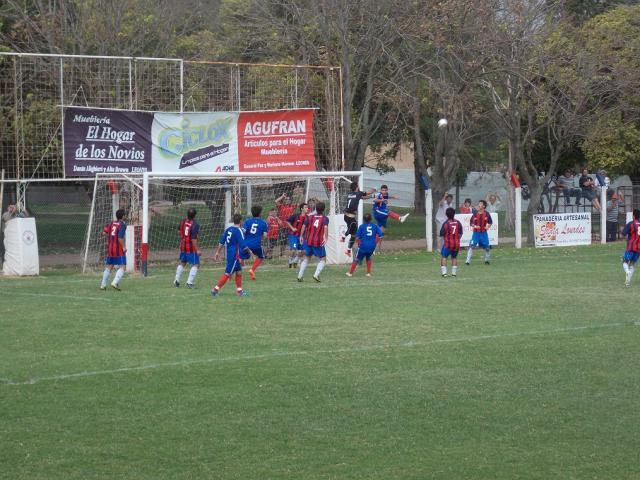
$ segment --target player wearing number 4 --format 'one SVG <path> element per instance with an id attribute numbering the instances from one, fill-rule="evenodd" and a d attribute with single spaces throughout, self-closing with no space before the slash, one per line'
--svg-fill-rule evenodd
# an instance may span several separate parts
<path id="1" fill-rule="evenodd" d="M 316 213 L 307 216 L 302 226 L 300 234 L 304 239 L 305 257 L 301 264 L 298 276 L 298 281 L 302 283 L 305 270 L 311 257 L 315 255 L 320 259 L 313 278 L 316 282 L 320 282 L 319 276 L 325 265 L 326 252 L 325 247 L 328 235 L 328 228 L 329 220 L 323 213 L 326 205 L 323 202 L 316 203 Z"/>
<path id="2" fill-rule="evenodd" d="M 244 260 L 249 259 L 251 252 L 255 257 L 254 262 L 249 271 L 250 279 L 255 281 L 255 272 L 264 259 L 264 254 L 261 242 L 262 238 L 267 235 L 268 227 L 266 221 L 261 218 L 262 206 L 253 206 L 251 210 L 252 218 L 247 219 L 243 224 L 243 228 L 245 235 L 245 239 L 244 246 L 250 250 L 242 250 L 240 258 Z"/>
<path id="3" fill-rule="evenodd" d="M 126 261 L 125 233 L 127 225 L 123 220 L 125 211 L 122 209 L 116 210 L 116 220 L 106 225 L 101 234 L 108 236 L 107 243 L 107 255 L 105 259 L 105 267 L 100 288 L 102 290 L 106 290 L 107 285 L 110 274 L 114 266 L 118 266 L 114 279 L 111 284 L 111 287 L 116 290 L 121 290 L 119 285 L 125 271 Z"/>
<path id="4" fill-rule="evenodd" d="M 460 247 L 460 239 L 462 235 L 463 226 L 459 221 L 455 219 L 455 209 L 450 207 L 445 212 L 447 219 L 442 226 L 439 234 L 443 239 L 443 246 L 441 250 L 441 273 L 443 277 L 447 277 L 447 265 L 448 257 L 451 256 L 452 260 L 451 276 L 456 277 L 457 275 L 457 258 Z"/>
<path id="5" fill-rule="evenodd" d="M 358 246 L 357 254 L 352 263 L 350 269 L 346 274 L 348 277 L 352 277 L 357 265 L 366 259 L 366 277 L 371 277 L 372 260 L 371 258 L 384 233 L 377 225 L 371 223 L 372 218 L 370 213 L 363 216 L 364 224 L 360 225 L 355 235 Z"/>
<path id="6" fill-rule="evenodd" d="M 492 219 L 490 214 L 486 211 L 487 203 L 485 200 L 480 200 L 477 206 L 477 212 L 472 215 L 470 222 L 472 230 L 472 238 L 467 253 L 465 265 L 470 265 L 473 252 L 473 248 L 479 246 L 485 250 L 484 260 L 485 264 L 490 264 L 490 244 L 488 234 L 488 230 L 492 224 Z"/>
<path id="7" fill-rule="evenodd" d="M 240 256 L 242 250 L 247 248 L 243 246 L 244 242 L 244 235 L 240 226 L 242 219 L 241 214 L 234 214 L 233 219 L 233 225 L 227 228 L 220 237 L 219 243 L 214 256 L 215 261 L 219 260 L 221 250 L 223 246 L 226 248 L 226 264 L 225 273 L 219 278 L 218 282 L 211 291 L 212 297 L 217 297 L 220 290 L 231 277 L 235 273 L 236 288 L 237 286 L 236 294 L 242 297 L 247 296 L 247 292 L 244 292 L 242 288 L 241 260 Z"/>
<path id="8" fill-rule="evenodd" d="M 180 222 L 179 229 L 180 239 L 181 237 L 179 263 L 177 267 L 174 282 L 174 287 L 179 287 L 182 274 L 187 265 L 190 263 L 191 267 L 185 287 L 189 289 L 194 288 L 194 281 L 197 274 L 200 262 L 200 253 L 198 247 L 198 242 L 199 224 L 195 221 L 196 209 L 190 208 L 187 212 L 187 217 Z"/>
<path id="9" fill-rule="evenodd" d="M 640 256 L 640 209 L 633 209 L 633 220 L 625 225 L 623 232 L 623 235 L 627 235 L 627 247 L 623 259 L 623 268 L 625 272 L 625 286 L 629 286 L 634 272 L 634 266 Z"/>

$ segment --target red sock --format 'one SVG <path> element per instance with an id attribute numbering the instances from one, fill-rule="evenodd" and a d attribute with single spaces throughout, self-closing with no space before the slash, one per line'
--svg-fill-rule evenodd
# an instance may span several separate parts
<path id="1" fill-rule="evenodd" d="M 242 290 L 242 275 L 238 272 L 236 272 L 235 278 L 235 282 L 238 289 L 241 290 Z"/>
<path id="2" fill-rule="evenodd" d="M 367 273 L 371 273 L 372 263 L 372 261 L 370 259 L 366 261 L 366 263 Z"/>
<path id="3" fill-rule="evenodd" d="M 398 220 L 400 219 L 400 215 L 395 212 L 391 211 L 390 211 L 388 215 L 389 217 L 393 219 Z"/>
<path id="4" fill-rule="evenodd" d="M 354 261 L 351 265 L 349 272 L 349 273 L 353 273 L 355 270 L 357 266 L 357 263 L 355 262 Z"/>
<path id="5" fill-rule="evenodd" d="M 218 290 L 221 289 L 228 280 L 229 278 L 230 277 L 225 274 L 223 274 L 219 279 L 217 284 L 216 286 Z"/>
<path id="6" fill-rule="evenodd" d="M 258 258 L 257 257 L 254 261 L 253 266 L 252 264 L 251 270 L 255 272 L 258 267 L 259 267 L 262 262 L 262 259 Z"/>

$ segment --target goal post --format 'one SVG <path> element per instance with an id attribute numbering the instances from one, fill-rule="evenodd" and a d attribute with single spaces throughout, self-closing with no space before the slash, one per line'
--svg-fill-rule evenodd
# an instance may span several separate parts
<path id="1" fill-rule="evenodd" d="M 327 245 L 327 264 L 346 264 L 352 260 L 346 253 L 346 245 L 339 241 L 346 228 L 343 213 L 351 183 L 356 180 L 362 189 L 363 184 L 362 171 L 325 171 L 321 172 L 263 172 L 239 173 L 234 172 L 198 173 L 153 172 L 137 175 L 118 176 L 101 174 L 96 176 L 94 195 L 83 255 L 83 271 L 101 268 L 104 252 L 104 240 L 100 236 L 101 229 L 112 220 L 114 209 L 124 207 L 133 239 L 131 257 L 127 259 L 129 268 L 145 275 L 152 264 L 177 261 L 179 244 L 178 226 L 189 208 L 197 209 L 196 219 L 200 225 L 199 246 L 205 263 L 211 258 L 222 233 L 236 212 L 246 218 L 254 205 L 262 207 L 262 217 L 274 227 L 263 243 L 268 257 L 275 261 L 289 257 L 287 228 L 284 220 L 297 211 L 301 202 L 313 204 L 321 201 L 325 203 L 325 214 L 330 219 Z M 361 204 L 358 214 L 361 223 L 363 213 Z"/>

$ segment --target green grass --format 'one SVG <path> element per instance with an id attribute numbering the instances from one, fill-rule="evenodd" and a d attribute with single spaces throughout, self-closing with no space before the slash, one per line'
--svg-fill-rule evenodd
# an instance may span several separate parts
<path id="1" fill-rule="evenodd" d="M 349 280 L 341 267 L 326 267 L 319 285 L 311 280 L 312 269 L 302 284 L 295 282 L 295 272 L 279 265 L 264 265 L 256 282 L 247 282 L 250 298 L 236 298 L 229 283 L 216 300 L 208 295 L 210 284 L 221 274 L 218 266 L 207 265 L 197 278 L 198 290 L 172 288 L 173 269 L 153 270 L 150 278 L 125 277 L 122 292 L 98 290 L 99 278 L 52 270 L 38 278 L 0 279 L 0 455 L 3 478 L 12 479 L 426 479 L 459 479 L 640 478 L 638 400 L 640 393 L 638 378 L 640 331 L 636 309 L 640 278 L 625 290 L 619 261 L 622 244 L 571 249 L 496 249 L 490 266 L 483 265 L 477 255 L 472 266 L 461 266 L 459 278 L 440 278 L 435 254 L 419 253 L 375 257 L 374 278 L 364 278 L 362 268 Z"/>

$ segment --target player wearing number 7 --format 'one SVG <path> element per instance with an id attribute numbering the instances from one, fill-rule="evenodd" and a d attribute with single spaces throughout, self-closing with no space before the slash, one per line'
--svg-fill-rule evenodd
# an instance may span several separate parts
<path id="1" fill-rule="evenodd" d="M 452 266 L 451 275 L 456 278 L 457 274 L 457 258 L 460 247 L 460 241 L 463 228 L 462 223 L 455 219 L 455 209 L 450 207 L 445 210 L 446 212 L 447 219 L 443 224 L 439 234 L 443 239 L 443 246 L 441 250 L 441 273 L 443 277 L 447 277 L 447 265 L 448 257 L 451 256 L 452 260 Z"/>
<path id="2" fill-rule="evenodd" d="M 376 247 L 380 242 L 384 234 L 379 226 L 371 223 L 372 217 L 368 212 L 363 218 L 364 223 L 358 227 L 355 237 L 358 244 L 358 249 L 357 254 L 352 263 L 350 269 L 346 274 L 349 278 L 352 276 L 358 264 L 362 262 L 366 258 L 366 277 L 371 277 L 372 257 Z"/>
<path id="3" fill-rule="evenodd" d="M 195 209 L 191 208 L 187 212 L 187 217 L 180 222 L 179 229 L 179 234 L 181 239 L 180 248 L 179 263 L 177 267 L 174 282 L 174 287 L 179 287 L 181 276 L 188 263 L 191 267 L 185 287 L 189 289 L 194 288 L 194 281 L 197 274 L 200 262 L 200 252 L 198 246 L 198 241 L 199 225 L 195 219 L 197 213 Z"/>
<path id="4" fill-rule="evenodd" d="M 316 213 L 307 215 L 301 229 L 300 235 L 304 240 L 305 257 L 301 264 L 298 276 L 298 281 L 302 283 L 305 270 L 311 257 L 315 255 L 320 259 L 313 277 L 316 282 L 320 282 L 319 276 L 325 265 L 325 261 L 326 255 L 325 246 L 328 236 L 328 228 L 329 220 L 323 213 L 326 205 L 323 202 L 316 203 Z"/>
<path id="5" fill-rule="evenodd" d="M 110 286 L 116 290 L 121 290 L 119 285 L 125 271 L 126 261 L 125 233 L 127 225 L 123 220 L 125 211 L 122 209 L 116 210 L 116 220 L 106 225 L 101 234 L 108 236 L 107 243 L 107 255 L 105 259 L 105 267 L 100 288 L 102 290 L 106 290 L 107 283 L 111 272 L 115 265 L 119 267 Z"/>

